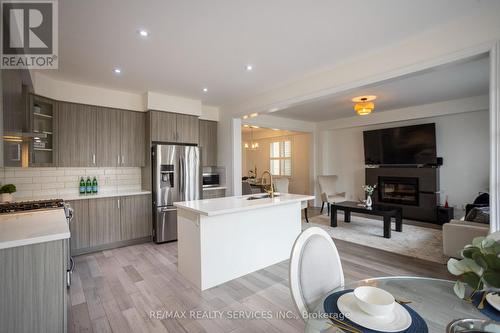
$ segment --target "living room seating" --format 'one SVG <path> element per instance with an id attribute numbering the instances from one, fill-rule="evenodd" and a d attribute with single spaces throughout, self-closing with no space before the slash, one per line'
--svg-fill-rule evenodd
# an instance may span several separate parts
<path id="1" fill-rule="evenodd" d="M 330 235 L 322 229 L 317 227 L 311 227 L 302 232 L 295 241 L 290 258 L 289 274 L 290 288 L 293 299 L 301 316 L 305 319 L 305 316 L 313 311 L 323 296 L 329 292 L 344 285 L 344 276 L 339 254 L 335 245 Z"/>
<path id="2" fill-rule="evenodd" d="M 472 243 L 472 240 L 476 237 L 485 236 L 490 232 L 489 217 L 489 193 L 480 193 L 473 203 L 466 205 L 466 216 L 461 220 L 451 220 L 450 222 L 443 225 L 443 253 L 448 256 L 458 258 L 460 257 L 460 251 L 467 245 Z"/>
<path id="3" fill-rule="evenodd" d="M 443 225 L 443 253 L 447 256 L 457 258 L 459 258 L 461 250 L 468 244 L 470 244 L 475 237 L 486 236 L 489 232 L 490 228 L 489 224 L 479 223 L 461 220 L 451 220 L 450 222 Z"/>
<path id="4" fill-rule="evenodd" d="M 322 200 L 321 213 L 323 212 L 325 202 L 327 203 L 328 215 L 330 214 L 330 204 L 346 201 L 346 196 L 345 192 L 336 192 L 336 184 L 338 179 L 338 175 L 322 175 L 318 177 L 318 182 Z"/>

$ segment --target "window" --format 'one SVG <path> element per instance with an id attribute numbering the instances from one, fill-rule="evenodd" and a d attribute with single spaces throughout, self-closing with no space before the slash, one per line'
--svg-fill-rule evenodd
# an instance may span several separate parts
<path id="1" fill-rule="evenodd" d="M 273 175 L 280 176 L 291 176 L 291 140 L 284 140 L 282 141 L 276 141 L 270 143 L 270 170 Z"/>

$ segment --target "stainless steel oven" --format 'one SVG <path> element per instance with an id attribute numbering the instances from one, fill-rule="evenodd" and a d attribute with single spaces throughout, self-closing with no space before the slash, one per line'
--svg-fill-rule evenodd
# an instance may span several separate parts
<path id="1" fill-rule="evenodd" d="M 210 187 L 216 187 L 220 185 L 219 173 L 203 173 L 202 175 L 203 181 L 203 185 L 201 185 L 205 188 Z"/>

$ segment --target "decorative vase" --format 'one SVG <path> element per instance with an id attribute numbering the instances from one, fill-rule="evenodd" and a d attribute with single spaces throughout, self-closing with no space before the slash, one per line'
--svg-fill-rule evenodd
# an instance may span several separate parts
<path id="1" fill-rule="evenodd" d="M 12 202 L 13 200 L 13 195 L 10 193 L 3 193 L 1 194 L 0 195 L 0 202 Z"/>
<path id="2" fill-rule="evenodd" d="M 372 206 L 372 202 L 371 195 L 367 195 L 366 204 L 365 202 L 366 207 L 370 207 Z"/>

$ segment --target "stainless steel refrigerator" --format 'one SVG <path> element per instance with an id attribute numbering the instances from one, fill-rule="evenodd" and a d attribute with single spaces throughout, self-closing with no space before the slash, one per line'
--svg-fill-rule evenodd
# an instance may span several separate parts
<path id="1" fill-rule="evenodd" d="M 162 145 L 158 144 L 153 146 L 152 151 L 152 162 L 153 218 L 154 240 L 157 243 L 172 241 L 177 239 L 177 210 L 173 203 L 180 201 L 198 200 L 201 196 L 202 185 L 200 149 L 196 146 L 174 145 Z"/>

